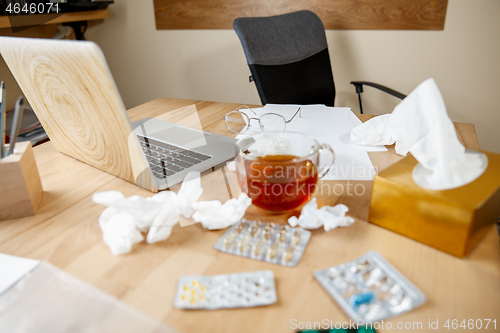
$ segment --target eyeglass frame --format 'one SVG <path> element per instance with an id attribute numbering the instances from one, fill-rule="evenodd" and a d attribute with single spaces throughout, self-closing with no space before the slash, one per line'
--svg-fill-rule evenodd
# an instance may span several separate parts
<path id="1" fill-rule="evenodd" d="M 261 123 L 261 118 L 266 115 L 273 115 L 281 117 L 284 121 L 285 126 L 283 130 L 283 132 L 286 128 L 286 124 L 290 123 L 295 117 L 298 113 L 300 118 L 301 116 L 301 107 L 299 107 L 292 117 L 288 120 L 286 120 L 286 119 L 283 115 L 271 112 L 262 114 L 259 118 L 256 118 L 248 116 L 249 115 L 239 110 L 245 108 L 257 115 L 257 113 L 251 109 L 251 108 L 246 105 L 241 105 L 241 106 L 234 110 L 227 113 L 223 118 L 224 121 L 225 119 L 226 126 L 232 133 L 237 134 L 241 134 L 245 132 L 250 126 L 250 121 L 253 120 L 257 120 L 259 124 L 261 131 L 265 132 Z M 247 124 L 245 125 L 245 129 L 241 131 L 237 132 L 233 131 L 228 124 L 227 118 L 226 117 L 232 113 L 239 113 L 243 115 L 244 117 L 246 116 L 249 120 Z"/>

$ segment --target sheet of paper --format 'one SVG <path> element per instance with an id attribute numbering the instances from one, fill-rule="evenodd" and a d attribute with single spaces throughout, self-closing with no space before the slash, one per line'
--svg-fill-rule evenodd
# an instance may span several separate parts
<path id="1" fill-rule="evenodd" d="M 328 174 L 322 179 L 327 180 L 372 180 L 376 172 L 367 153 L 369 151 L 388 151 L 385 147 L 364 146 L 351 143 L 350 137 L 350 130 L 361 123 L 359 120 L 349 108 L 329 107 L 322 105 L 307 105 L 301 107 L 301 116 L 297 115 L 291 122 L 286 125 L 286 131 L 290 131 L 302 133 L 310 136 L 316 139 L 320 144 L 327 143 L 332 147 L 336 155 L 336 159 L 334 165 Z M 297 110 L 299 106 L 295 105 L 279 105 L 267 104 L 265 107 L 252 109 L 257 114 L 251 114 L 247 111 L 249 116 L 257 118 L 265 113 L 276 113 L 284 116 L 286 120 L 290 119 Z M 257 120 L 251 120 L 251 125 L 248 131 L 244 135 L 238 136 L 238 138 L 246 135 L 250 135 L 261 132 Z"/>
<path id="2" fill-rule="evenodd" d="M 0 295 L 8 289 L 38 265 L 40 261 L 24 258 L 18 257 L 0 253 Z"/>
<path id="3" fill-rule="evenodd" d="M 349 118 L 349 120 L 350 120 L 355 124 L 353 125 L 358 126 L 362 124 L 362 121 L 351 111 Z"/>
<path id="4" fill-rule="evenodd" d="M 350 130 L 353 128 L 362 124 L 358 117 L 347 107 L 327 107 L 323 105 L 305 105 L 301 106 L 301 117 L 296 116 L 293 121 L 287 124 L 286 131 L 294 131 L 314 136 L 313 133 L 316 133 L 316 129 L 311 132 L 306 132 L 300 129 L 304 119 L 314 120 L 316 125 L 320 126 L 319 130 L 324 130 L 329 131 L 329 125 L 333 122 L 345 121 L 343 124 L 348 131 L 342 135 L 341 140 L 343 143 L 357 147 L 367 152 L 388 151 L 384 146 L 367 146 L 354 143 L 350 140 Z M 283 115 L 288 121 L 298 109 L 299 105 L 288 105 L 268 104 L 261 108 L 256 108 L 252 109 L 257 115 L 252 115 L 248 112 L 250 116 L 257 117 L 265 113 L 277 113 Z M 251 121 L 251 126 L 252 132 L 260 131 L 257 121 Z M 331 132 L 332 137 L 338 133 Z M 246 134 L 251 134 L 247 132 Z"/>

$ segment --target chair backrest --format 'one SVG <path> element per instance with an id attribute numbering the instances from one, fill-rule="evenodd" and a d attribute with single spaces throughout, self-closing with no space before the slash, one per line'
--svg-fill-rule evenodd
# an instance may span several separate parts
<path id="1" fill-rule="evenodd" d="M 335 88 L 324 27 L 319 17 L 311 11 L 305 10 L 286 14 L 268 17 L 251 17 L 237 18 L 232 24 L 241 42 L 254 80 L 261 99 L 262 104 L 272 103 L 281 104 L 324 104 L 328 106 L 333 106 L 335 97 Z"/>

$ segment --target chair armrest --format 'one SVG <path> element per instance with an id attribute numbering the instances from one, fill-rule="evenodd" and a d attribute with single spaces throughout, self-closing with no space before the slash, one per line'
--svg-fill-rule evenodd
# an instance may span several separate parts
<path id="1" fill-rule="evenodd" d="M 385 92 L 389 94 L 398 98 L 403 99 L 407 96 L 406 95 L 387 87 L 379 84 L 365 81 L 354 81 L 350 83 L 356 86 L 356 93 L 360 93 L 363 92 L 363 87 L 361 86 L 365 85 L 370 86 Z"/>

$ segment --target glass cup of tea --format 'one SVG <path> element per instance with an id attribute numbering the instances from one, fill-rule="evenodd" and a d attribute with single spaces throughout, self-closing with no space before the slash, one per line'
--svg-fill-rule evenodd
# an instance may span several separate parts
<path id="1" fill-rule="evenodd" d="M 291 132 L 263 132 L 240 139 L 237 143 L 239 151 L 236 161 L 236 169 L 239 186 L 252 200 L 253 205 L 274 213 L 285 212 L 296 208 L 308 201 L 315 189 L 318 179 L 327 174 L 334 162 L 335 156 L 333 149 L 327 144 L 320 144 L 313 138 L 303 134 Z"/>

